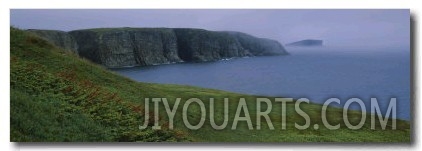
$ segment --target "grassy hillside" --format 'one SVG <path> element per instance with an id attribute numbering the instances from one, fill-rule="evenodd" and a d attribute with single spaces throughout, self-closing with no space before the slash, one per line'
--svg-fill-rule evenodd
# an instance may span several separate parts
<path id="1" fill-rule="evenodd" d="M 410 124 L 406 121 L 397 120 L 397 130 L 370 129 L 370 115 L 362 129 L 356 130 L 347 129 L 342 121 L 342 110 L 338 108 L 328 108 L 327 113 L 330 124 L 341 123 L 341 128 L 337 130 L 330 130 L 323 128 L 320 114 L 322 105 L 302 103 L 301 107 L 311 118 L 311 128 L 304 130 L 294 128 L 295 123 L 304 124 L 306 120 L 294 111 L 294 103 L 288 103 L 286 114 L 286 129 L 281 129 L 281 104 L 273 104 L 273 108 L 270 114 L 275 130 L 269 130 L 265 120 L 261 120 L 262 130 L 249 130 L 246 122 L 240 122 L 236 131 L 231 129 L 239 98 L 245 98 L 248 106 L 254 128 L 256 127 L 256 96 L 245 95 L 216 90 L 187 86 L 143 83 L 137 82 L 113 73 L 102 67 L 80 58 L 74 54 L 60 49 L 35 35 L 11 27 L 10 39 L 11 65 L 10 74 L 11 100 L 10 98 L 11 110 L 10 116 L 11 124 L 11 141 L 18 142 L 49 141 L 75 141 L 79 142 L 92 141 L 177 141 L 228 142 L 410 142 Z M 208 112 L 204 126 L 197 130 L 190 130 L 185 127 L 182 120 L 182 107 L 185 101 L 190 98 L 200 98 L 209 109 L 209 98 L 215 98 L 215 120 L 218 124 L 223 122 L 223 98 L 229 98 L 229 119 L 227 127 L 222 130 L 213 130 L 210 125 Z M 164 129 L 154 131 L 151 127 L 139 131 L 138 126 L 144 124 L 144 98 L 166 98 L 172 107 L 176 98 L 182 98 L 175 119 L 174 131 L 167 129 L 169 123 L 164 107 L 160 103 L 160 124 Z M 187 111 L 191 123 L 196 124 L 201 117 L 200 108 L 194 104 Z M 351 111 L 349 115 L 352 124 L 359 122 L 361 113 L 357 111 Z M 322 125 L 318 130 L 313 129 L 314 124 Z M 150 127 L 154 118 L 150 118 Z M 150 101 L 150 108 L 154 105 Z M 154 111 L 150 110 L 151 116 Z M 273 102 L 274 98 L 269 98 Z"/>

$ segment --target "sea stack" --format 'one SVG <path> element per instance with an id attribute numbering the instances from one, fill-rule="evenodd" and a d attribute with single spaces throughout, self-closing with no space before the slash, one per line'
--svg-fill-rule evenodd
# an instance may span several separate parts
<path id="1" fill-rule="evenodd" d="M 308 47 L 317 46 L 321 46 L 323 45 L 323 41 L 322 40 L 310 39 L 305 39 L 307 40 L 303 40 L 295 42 L 293 42 L 285 45 L 288 46 L 295 46 Z"/>

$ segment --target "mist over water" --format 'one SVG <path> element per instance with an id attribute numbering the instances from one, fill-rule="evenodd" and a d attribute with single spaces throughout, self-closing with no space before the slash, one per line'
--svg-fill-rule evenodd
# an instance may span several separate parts
<path id="1" fill-rule="evenodd" d="M 284 56 L 277 56 L 242 58 L 214 62 L 196 63 L 181 63 L 177 64 L 127 68 L 113 70 L 123 75 L 138 81 L 144 82 L 189 85 L 230 91 L 239 93 L 280 97 L 307 98 L 316 103 L 324 103 L 328 98 L 335 97 L 341 99 L 341 107 L 349 98 L 359 98 L 364 102 L 368 111 L 370 110 L 370 98 L 377 98 L 384 115 L 391 97 L 397 98 L 397 118 L 410 120 L 410 53 L 409 48 L 364 48 L 318 47 L 308 48 L 288 47 L 286 48 L 290 55 Z M 360 109 L 355 104 L 351 109 Z"/>

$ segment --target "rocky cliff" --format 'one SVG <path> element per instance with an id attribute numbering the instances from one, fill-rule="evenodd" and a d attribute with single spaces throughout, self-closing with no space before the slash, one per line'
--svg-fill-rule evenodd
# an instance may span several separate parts
<path id="1" fill-rule="evenodd" d="M 58 46 L 68 49 L 72 49 L 76 53 L 83 57 L 103 65 L 107 67 L 142 66 L 160 64 L 166 64 L 176 62 L 196 62 L 213 61 L 228 58 L 250 56 L 279 55 L 283 55 L 287 54 L 284 48 L 279 42 L 269 39 L 257 38 L 253 36 L 239 32 L 211 31 L 200 29 L 176 28 L 100 28 L 96 29 L 77 30 L 69 32 L 38 30 L 32 30 L 30 31 L 52 42 Z"/>

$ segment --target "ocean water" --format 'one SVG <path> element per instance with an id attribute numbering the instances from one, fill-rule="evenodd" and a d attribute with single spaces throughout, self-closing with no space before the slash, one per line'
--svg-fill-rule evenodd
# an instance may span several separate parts
<path id="1" fill-rule="evenodd" d="M 326 47 L 314 48 L 295 48 L 287 47 L 287 51 L 291 54 L 284 56 L 273 56 L 241 58 L 213 62 L 195 63 L 182 63 L 166 65 L 111 69 L 120 74 L 138 81 L 154 83 L 165 83 L 197 86 L 201 87 L 218 89 L 247 94 L 294 98 L 307 98 L 316 103 L 323 103 L 329 98 L 335 97 L 341 99 L 341 104 L 331 104 L 335 106 L 343 106 L 346 101 L 351 98 L 359 98 L 364 102 L 367 110 L 370 111 L 370 98 L 376 98 L 385 116 L 385 111 L 389 104 L 390 98 L 397 98 L 397 113 L 396 117 L 401 119 L 410 120 L 410 92 L 411 88 L 410 84 L 411 80 L 410 74 L 410 52 L 409 48 L 391 48 L 387 49 L 379 48 L 330 48 Z M 351 107 L 353 109 L 361 109 L 355 102 Z"/>

